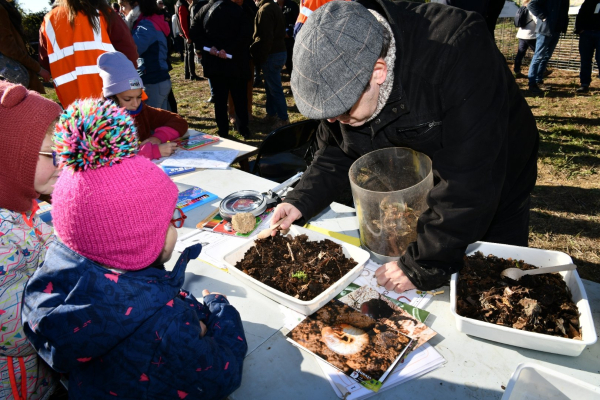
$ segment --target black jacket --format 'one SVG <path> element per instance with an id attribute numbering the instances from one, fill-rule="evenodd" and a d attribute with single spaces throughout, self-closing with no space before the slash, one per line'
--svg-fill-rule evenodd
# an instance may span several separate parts
<path id="1" fill-rule="evenodd" d="M 576 18 L 575 27 L 575 33 L 580 33 L 583 31 L 600 31 L 600 13 L 595 13 L 596 9 L 600 3 L 600 0 L 585 0 L 580 9 Z"/>
<path id="2" fill-rule="evenodd" d="M 483 238 L 488 230 L 527 200 L 536 180 L 538 133 L 533 116 L 501 54 L 494 43 L 481 16 L 438 4 L 423 4 L 382 0 L 358 0 L 361 4 L 376 10 L 388 19 L 396 40 L 396 64 L 394 70 L 394 87 L 385 107 L 373 121 L 357 128 L 322 121 L 318 131 L 319 148 L 313 162 L 295 189 L 287 196 L 286 201 L 296 206 L 303 214 L 302 224 L 331 203 L 337 193 L 349 184 L 348 171 L 352 163 L 361 156 L 374 150 L 389 147 L 408 147 L 426 154 L 433 160 L 434 186 L 427 198 L 428 209 L 419 217 L 417 242 L 412 243 L 398 264 L 417 288 L 425 290 L 441 286 L 463 265 L 463 256 L 467 245 Z"/>
<path id="3" fill-rule="evenodd" d="M 219 50 L 223 49 L 227 53 L 232 55 L 232 59 L 222 59 L 202 50 L 202 62 L 204 74 L 207 78 L 218 77 L 226 77 L 250 79 L 249 60 L 249 47 L 252 36 L 252 27 L 242 8 L 230 0 L 212 0 L 195 14 L 190 29 L 192 40 L 197 51 L 206 47 L 210 48 L 214 46 Z"/>
<path id="4" fill-rule="evenodd" d="M 299 7 L 297 3 L 292 0 L 284 0 L 284 4 L 282 10 L 283 15 L 285 24 L 285 32 L 288 37 L 293 39 L 293 29 L 299 14 Z"/>
<path id="5" fill-rule="evenodd" d="M 536 29 L 536 33 L 548 36 L 558 33 L 566 33 L 568 26 L 568 22 L 569 18 L 568 14 L 569 4 L 569 0 L 532 0 L 527 6 L 530 12 L 538 18 Z"/>
<path id="6" fill-rule="evenodd" d="M 252 56 L 258 65 L 265 63 L 269 55 L 286 51 L 285 40 L 285 25 L 282 11 L 278 5 L 272 0 L 262 0 L 259 4 L 259 9 L 255 17 L 254 34 L 254 40 L 250 49 Z"/>

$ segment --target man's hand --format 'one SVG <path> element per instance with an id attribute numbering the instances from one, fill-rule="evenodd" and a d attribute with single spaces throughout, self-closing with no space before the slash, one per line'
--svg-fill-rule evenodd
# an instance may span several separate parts
<path id="1" fill-rule="evenodd" d="M 227 54 L 225 50 L 224 51 L 223 49 L 218 52 L 218 57 L 224 59 L 228 58 L 227 57 Z"/>
<path id="2" fill-rule="evenodd" d="M 161 144 L 158 146 L 162 157 L 166 157 L 171 156 L 174 152 L 178 144 L 170 142 L 165 143 Z"/>
<path id="3" fill-rule="evenodd" d="M 280 203 L 276 208 L 273 215 L 271 222 L 271 226 L 278 222 L 279 220 L 283 220 L 283 221 L 278 228 L 273 230 L 271 234 L 272 236 L 276 236 L 278 234 L 277 230 L 285 231 L 289 229 L 293 222 L 297 220 L 302 217 L 302 213 L 294 206 L 288 203 Z"/>
<path id="4" fill-rule="evenodd" d="M 161 140 L 156 137 L 151 137 L 145 140 L 140 143 L 140 146 L 144 145 L 148 143 L 159 145 L 162 144 Z"/>
<path id="5" fill-rule="evenodd" d="M 218 52 L 219 52 L 217 48 L 213 46 L 212 46 L 209 51 L 210 54 L 214 56 L 218 56 Z"/>
<path id="6" fill-rule="evenodd" d="M 385 287 L 386 290 L 399 293 L 416 288 L 404 273 L 399 267 L 396 261 L 393 261 L 385 264 L 376 270 L 375 274 L 378 284 Z"/>

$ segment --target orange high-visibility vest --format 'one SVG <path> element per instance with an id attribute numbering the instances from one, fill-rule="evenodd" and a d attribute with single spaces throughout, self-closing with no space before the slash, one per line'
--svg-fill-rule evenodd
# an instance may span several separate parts
<path id="1" fill-rule="evenodd" d="M 299 23 L 304 24 L 310 15 L 318 8 L 332 0 L 301 0 L 300 7 L 300 11 L 297 19 L 296 24 Z"/>
<path id="2" fill-rule="evenodd" d="M 97 57 L 106 52 L 115 51 L 108 34 L 106 21 L 101 13 L 97 19 L 99 30 L 94 30 L 85 14 L 80 11 L 76 17 L 73 25 L 69 24 L 68 13 L 61 7 L 56 7 L 46 15 L 40 29 L 46 40 L 50 70 L 59 100 L 65 109 L 76 99 L 102 96 L 102 82 L 97 65 Z"/>

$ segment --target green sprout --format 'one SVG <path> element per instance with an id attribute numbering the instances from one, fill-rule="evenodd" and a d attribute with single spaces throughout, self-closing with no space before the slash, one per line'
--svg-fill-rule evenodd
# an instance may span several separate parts
<path id="1" fill-rule="evenodd" d="M 297 278 L 303 281 L 309 280 L 307 274 L 303 271 L 296 271 L 292 276 L 293 278 Z"/>

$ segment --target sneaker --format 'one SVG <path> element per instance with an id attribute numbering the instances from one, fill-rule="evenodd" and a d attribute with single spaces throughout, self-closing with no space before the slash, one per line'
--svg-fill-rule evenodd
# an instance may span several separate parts
<path id="1" fill-rule="evenodd" d="M 205 100 L 206 103 L 214 103 L 214 100 L 211 96 L 209 99 Z"/>
<path id="2" fill-rule="evenodd" d="M 546 68 L 546 69 L 543 74 L 544 77 L 546 77 L 552 74 L 553 72 L 553 70 Z"/>
<path id="3" fill-rule="evenodd" d="M 516 79 L 528 77 L 520 72 L 515 71 L 514 74 L 514 76 Z"/>
<path id="4" fill-rule="evenodd" d="M 552 90 L 552 86 L 542 83 L 538 83 L 538 86 L 541 90 L 546 91 L 550 91 Z"/>
<path id="5" fill-rule="evenodd" d="M 589 91 L 589 86 L 581 86 L 575 91 L 578 93 L 588 93 Z"/>

